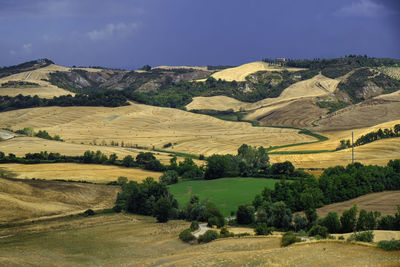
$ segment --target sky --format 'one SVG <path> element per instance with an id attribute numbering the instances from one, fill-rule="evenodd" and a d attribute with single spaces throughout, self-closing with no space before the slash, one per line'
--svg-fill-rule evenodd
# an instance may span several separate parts
<path id="1" fill-rule="evenodd" d="M 383 57 L 400 58 L 400 0 L 301 0 L 178 0 L 0 0 L 0 66 L 7 66 L 41 58 L 49 58 L 57 64 L 67 66 L 99 66 L 130 69 L 135 69 L 147 64 L 152 66 L 165 65 L 237 65 L 266 58 L 275 58 L 280 57 L 301 59 L 308 58 L 330 58 L 353 54 Z"/>

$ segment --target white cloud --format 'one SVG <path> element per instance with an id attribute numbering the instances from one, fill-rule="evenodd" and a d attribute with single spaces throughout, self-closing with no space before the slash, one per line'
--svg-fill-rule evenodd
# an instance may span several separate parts
<path id="1" fill-rule="evenodd" d="M 23 51 L 26 53 L 31 53 L 32 51 L 32 44 L 30 43 L 26 44 L 25 43 L 22 47 Z"/>
<path id="2" fill-rule="evenodd" d="M 93 41 L 110 39 L 116 37 L 121 37 L 129 35 L 134 31 L 138 29 L 139 25 L 138 23 L 133 23 L 127 24 L 123 23 L 119 23 L 117 24 L 110 24 L 106 25 L 103 29 L 98 30 L 94 30 L 90 32 L 87 33 L 87 36 Z"/>
<path id="3" fill-rule="evenodd" d="M 14 50 L 10 50 L 9 53 L 11 55 L 15 55 L 16 53 Z"/>
<path id="4" fill-rule="evenodd" d="M 393 13 L 394 12 L 390 10 L 385 6 L 383 4 L 377 3 L 371 0 L 361 0 L 356 2 L 352 2 L 350 5 L 342 7 L 342 8 L 335 12 L 335 15 L 351 17 L 369 17 L 369 18 L 385 16 L 389 15 Z"/>

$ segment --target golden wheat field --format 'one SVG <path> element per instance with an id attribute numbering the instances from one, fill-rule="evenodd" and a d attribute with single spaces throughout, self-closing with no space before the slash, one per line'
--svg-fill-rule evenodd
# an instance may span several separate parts
<path id="1" fill-rule="evenodd" d="M 286 68 L 271 65 L 265 62 L 253 62 L 245 64 L 239 66 L 222 70 L 217 72 L 212 75 L 212 77 L 218 80 L 219 79 L 227 81 L 245 81 L 245 78 L 249 75 L 255 73 L 259 71 L 281 71 L 285 70 L 290 71 L 294 71 L 305 70 L 300 68 Z"/>
<path id="2" fill-rule="evenodd" d="M 60 71 L 69 71 L 71 69 L 53 64 L 46 67 L 38 69 L 31 71 L 23 72 L 5 77 L 0 79 L 0 84 L 2 84 L 11 81 L 18 81 L 29 82 L 39 84 L 39 86 L 32 86 L 19 88 L 19 87 L 11 88 L 13 87 L 1 88 L 0 86 L 0 95 L 15 96 L 19 94 L 26 95 L 37 95 L 42 98 L 53 98 L 54 96 L 69 95 L 76 95 L 73 93 L 65 90 L 51 84 L 47 81 L 43 81 L 49 78 L 49 73 Z"/>
<path id="3" fill-rule="evenodd" d="M 0 224 L 7 223 L 49 218 L 82 212 L 89 208 L 94 209 L 99 209 L 112 208 L 115 202 L 117 194 L 121 187 L 78 183 L 72 183 L 51 181 L 25 180 L 0 178 Z"/>
<path id="4" fill-rule="evenodd" d="M 400 260 L 400 252 L 386 252 L 373 247 L 341 242 L 313 242 L 301 243 L 284 248 L 280 248 L 280 237 L 253 237 L 220 239 L 207 244 L 197 245 L 185 244 L 178 239 L 178 234 L 190 225 L 186 221 L 171 221 L 162 224 L 156 223 L 154 218 L 133 215 L 115 214 L 113 215 L 101 215 L 88 218 L 74 218 L 18 227 L 18 231 L 14 232 L 10 229 L 4 229 L 0 230 L 0 264 L 5 265 L 24 265 L 28 264 L 52 266 L 56 261 L 58 266 L 82 266 L 86 265 L 119 266 L 131 265 L 152 266 L 251 266 L 259 265 L 272 266 L 396 266 Z"/>
<path id="5" fill-rule="evenodd" d="M 400 191 L 383 191 L 385 192 L 372 193 L 342 202 L 330 204 L 317 209 L 317 213 L 319 217 L 324 217 L 330 212 L 336 212 L 340 215 L 346 210 L 350 209 L 353 205 L 357 205 L 359 210 L 364 209 L 369 212 L 370 211 L 379 211 L 383 215 L 393 215 L 397 212 L 397 208 L 400 203 Z"/>
<path id="6" fill-rule="evenodd" d="M 326 168 L 340 165 L 345 166 L 351 163 L 352 159 L 352 154 L 351 149 L 347 149 L 338 151 L 323 153 L 298 154 L 274 155 L 269 155 L 272 163 L 285 161 L 287 160 L 292 162 L 295 167 L 302 168 Z M 391 139 L 385 139 L 374 142 L 355 148 L 355 161 L 367 165 L 375 165 L 386 166 L 389 160 L 398 159 L 400 158 L 400 152 L 399 141 L 396 137 Z"/>
<path id="7" fill-rule="evenodd" d="M 135 168 L 129 168 L 114 166 L 91 164 L 58 163 L 54 163 L 50 164 L 37 164 L 33 165 L 21 164 L 0 164 L 0 168 L 7 170 L 16 174 L 16 178 L 29 179 L 33 178 L 40 179 L 53 180 L 58 179 L 80 181 L 86 181 L 96 183 L 106 183 L 112 181 L 116 181 L 119 176 L 123 176 L 128 178 L 128 180 L 137 181 L 139 182 L 148 177 L 153 177 L 156 181 L 163 174 L 161 173 Z"/>
<path id="8" fill-rule="evenodd" d="M 243 143 L 265 147 L 303 142 L 314 141 L 315 139 L 306 135 L 298 134 L 298 130 L 258 127 L 252 127 L 250 123 L 224 121 L 209 116 L 191 113 L 169 108 L 163 108 L 143 105 L 133 104 L 129 106 L 115 108 L 93 107 L 51 107 L 26 109 L 0 113 L 0 124 L 7 126 L 15 130 L 30 126 L 36 130 L 46 130 L 52 135 L 59 134 L 67 143 L 86 144 L 96 143 L 100 144 L 105 143 L 109 145 L 113 142 L 124 143 L 124 145 L 146 147 L 150 149 L 154 148 L 162 148 L 170 142 L 172 146 L 168 150 L 198 154 L 210 155 L 214 153 L 235 153 Z"/>
<path id="9" fill-rule="evenodd" d="M 21 157 L 28 153 L 37 153 L 43 151 L 63 154 L 61 155 L 76 156 L 83 155 L 86 150 L 95 151 L 99 150 L 108 156 L 114 153 L 121 159 L 128 155 L 135 157 L 141 152 L 149 152 L 145 150 L 133 148 L 126 148 L 111 146 L 90 145 L 71 142 L 61 142 L 25 136 L 15 136 L 17 137 L 0 142 L 0 151 L 1 151 L 7 154 L 11 153 Z M 169 163 L 171 156 L 167 153 L 152 151 L 158 160 L 165 164 Z M 183 159 L 178 157 L 178 161 Z"/>

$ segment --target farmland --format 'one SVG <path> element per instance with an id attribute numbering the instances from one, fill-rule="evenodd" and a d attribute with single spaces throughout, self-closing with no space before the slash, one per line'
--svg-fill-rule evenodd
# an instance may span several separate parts
<path id="1" fill-rule="evenodd" d="M 19 164 L 0 164 L 0 168 L 4 168 L 6 170 L 16 174 L 16 178 L 26 179 L 37 178 L 35 179 L 55 180 L 59 179 L 63 180 L 84 181 L 96 183 L 105 183 L 113 181 L 116 181 L 119 176 L 123 176 L 128 178 L 128 180 L 137 181 L 139 182 L 148 177 L 152 177 L 157 180 L 161 173 L 134 168 L 128 168 L 122 167 L 101 165 L 85 164 L 63 163 L 55 163 L 53 164 L 37 164 L 33 165 Z"/>
<path id="2" fill-rule="evenodd" d="M 7 236 L 12 229 L 0 229 L 0 235 L 7 237 L 0 239 L 0 265 L 24 265 L 28 264 L 52 266 L 56 261 L 58 266 L 85 265 L 129 265 L 133 263 L 140 265 L 173 265 L 177 266 L 200 265 L 212 265 L 227 266 L 248 264 L 253 265 L 267 264 L 283 266 L 313 266 L 318 265 L 369 266 L 395 266 L 400 260 L 400 252 L 386 252 L 373 247 L 333 242 L 303 243 L 285 248 L 280 248 L 280 236 L 261 238 L 252 237 L 233 239 L 222 239 L 199 246 L 191 246 L 180 241 L 177 237 L 178 233 L 188 227 L 189 223 L 182 221 L 171 221 L 164 224 L 156 223 L 154 219 L 142 216 L 117 214 L 119 215 L 102 215 L 89 218 L 73 218 L 20 227 L 12 236 Z"/>
<path id="3" fill-rule="evenodd" d="M 262 146 L 267 147 L 279 144 L 279 145 L 315 141 L 312 137 L 298 133 L 298 131 L 292 129 L 262 128 L 253 127 L 248 123 L 242 122 L 238 123 L 223 121 L 209 116 L 191 113 L 171 108 L 164 108 L 135 104 L 128 106 L 115 108 L 95 107 L 53 107 L 26 109 L 0 113 L 0 124 L 5 125 L 15 130 L 30 127 L 47 131 L 52 135 L 57 134 L 68 143 L 83 144 L 87 145 L 96 143 L 109 145 L 113 142 L 127 146 L 138 146 L 150 148 L 160 148 L 169 143 L 173 145 L 167 150 L 196 154 L 210 155 L 214 153 L 235 153 L 238 147 L 243 144 Z"/>
<path id="4" fill-rule="evenodd" d="M 229 216 L 232 211 L 236 211 L 238 205 L 250 202 L 254 199 L 255 194 L 259 194 L 264 187 L 273 188 L 275 183 L 279 181 L 278 180 L 259 178 L 223 178 L 209 181 L 187 181 L 181 182 L 170 187 L 171 192 L 178 201 L 180 206 L 183 207 L 189 200 L 192 195 L 196 195 L 199 196 L 200 200 L 208 200 L 216 204 L 217 206 L 225 216 Z"/>

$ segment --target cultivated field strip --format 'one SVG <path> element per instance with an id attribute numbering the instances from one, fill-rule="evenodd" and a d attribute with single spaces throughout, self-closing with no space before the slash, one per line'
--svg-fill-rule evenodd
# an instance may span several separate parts
<path id="1" fill-rule="evenodd" d="M 162 174 L 162 173 L 135 168 L 128 168 L 108 165 L 88 164 L 61 163 L 45 164 L 35 164 L 34 166 L 27 164 L 18 164 L 12 163 L 10 164 L 0 164 L 0 167 L 6 170 L 16 174 L 16 178 L 25 179 L 30 179 L 34 178 L 38 179 L 53 180 L 59 179 L 63 180 L 84 181 L 95 183 L 105 183 L 117 180 L 120 176 L 126 177 L 130 180 L 140 182 L 149 177 L 153 177 L 156 181 Z"/>
<path id="2" fill-rule="evenodd" d="M 115 108 L 93 107 L 49 107 L 18 110 L 0 113 L 0 124 L 16 129 L 21 129 L 25 127 L 31 127 L 37 130 L 47 130 L 51 135 L 58 134 L 68 143 L 98 144 L 116 142 L 131 146 L 137 146 L 152 148 L 160 148 L 169 143 L 173 144 L 168 150 L 197 154 L 209 155 L 215 153 L 236 153 L 238 147 L 244 143 L 267 147 L 272 146 L 314 141 L 316 140 L 308 135 L 298 134 L 298 130 L 260 127 L 253 127 L 248 123 L 241 123 L 224 121 L 208 116 L 186 112 L 175 109 L 157 107 L 135 104 L 128 106 Z"/>

